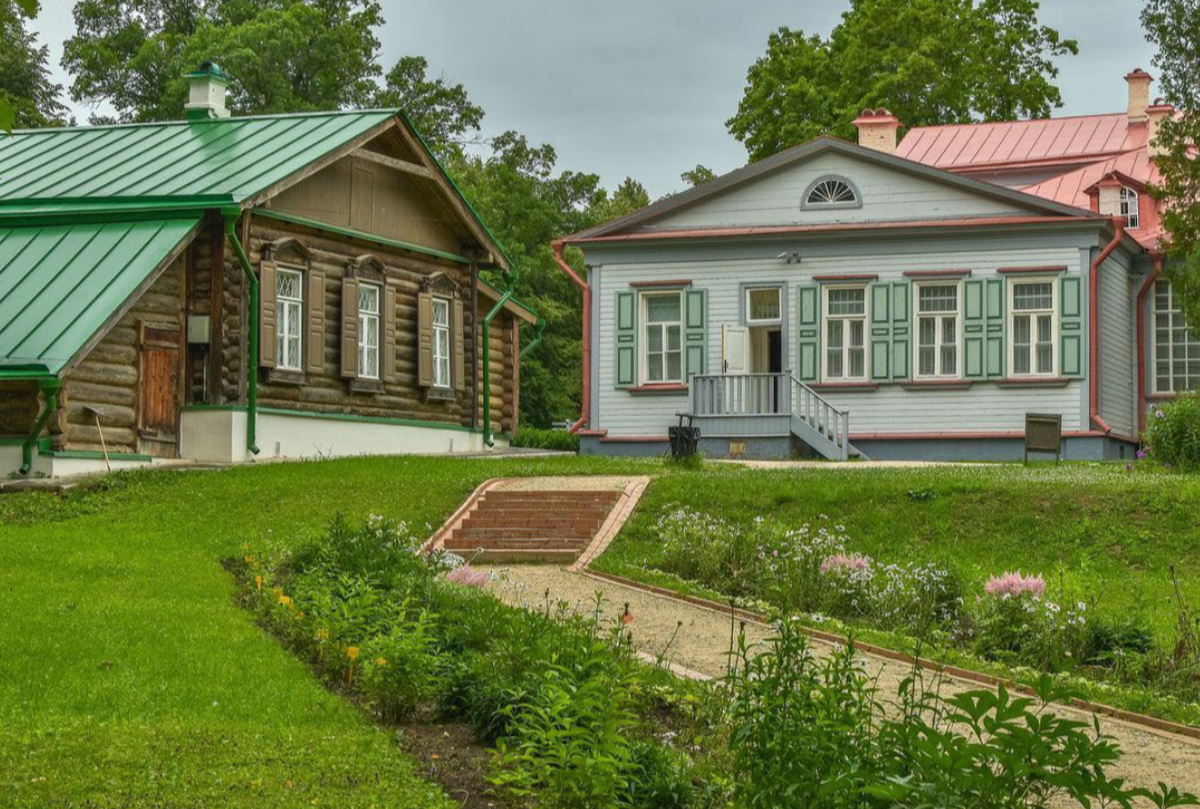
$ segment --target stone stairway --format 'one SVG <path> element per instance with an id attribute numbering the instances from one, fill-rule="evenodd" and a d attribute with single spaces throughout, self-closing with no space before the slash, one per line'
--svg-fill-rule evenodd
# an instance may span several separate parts
<path id="1" fill-rule="evenodd" d="M 444 539 L 443 548 L 469 560 L 479 562 L 544 562 L 570 564 L 585 549 L 601 527 L 623 493 L 619 490 L 575 490 L 571 491 L 495 489 L 483 493 Z"/>

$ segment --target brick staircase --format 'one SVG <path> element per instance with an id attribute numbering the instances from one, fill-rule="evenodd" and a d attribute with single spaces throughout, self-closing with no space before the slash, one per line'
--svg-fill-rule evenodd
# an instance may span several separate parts
<path id="1" fill-rule="evenodd" d="M 446 536 L 443 548 L 477 562 L 548 562 L 566 564 L 573 562 L 591 541 L 622 494 L 620 490 L 558 491 L 499 489 L 485 492 L 465 515 L 461 523 Z"/>

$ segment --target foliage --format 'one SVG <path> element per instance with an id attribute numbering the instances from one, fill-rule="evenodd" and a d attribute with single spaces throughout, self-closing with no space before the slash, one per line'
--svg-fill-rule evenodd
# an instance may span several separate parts
<path id="1" fill-rule="evenodd" d="M 697 164 L 694 168 L 681 173 L 680 178 L 692 187 L 696 187 L 704 184 L 716 178 L 717 176 L 713 170 L 701 164 Z"/>
<path id="2" fill-rule="evenodd" d="M 1159 126 L 1157 145 L 1161 151 L 1154 159 L 1160 180 L 1150 188 L 1152 194 L 1162 200 L 1161 223 L 1167 237 L 1164 244 L 1168 258 L 1162 268 L 1189 322 L 1200 323 L 1200 162 L 1195 159 L 1195 144 L 1200 142 L 1200 56 L 1195 48 L 1200 36 L 1200 7 L 1192 0 L 1145 0 L 1141 18 L 1148 39 L 1157 49 L 1154 63 L 1163 100 L 1175 107 L 1175 114 Z"/>
<path id="3" fill-rule="evenodd" d="M 1148 452 L 1155 461 L 1180 471 L 1194 471 L 1200 468 L 1200 390 L 1178 395 L 1173 401 L 1160 404 L 1147 420 L 1146 439 Z"/>
<path id="4" fill-rule="evenodd" d="M 61 87 L 51 81 L 48 65 L 48 45 L 37 45 L 37 36 L 26 29 L 26 18 L 34 18 L 38 4 L 33 0 L 0 0 L 0 130 L 10 133 L 13 128 L 29 128 L 64 124 L 67 110 L 60 100 Z"/>
<path id="5" fill-rule="evenodd" d="M 521 426 L 511 442 L 511 446 L 515 447 L 536 448 L 551 450 L 571 452 L 579 452 L 579 436 L 560 429 L 541 429 L 534 427 Z"/>
<path id="6" fill-rule="evenodd" d="M 748 69 L 746 89 L 736 114 L 726 122 L 730 132 L 745 145 L 753 161 L 825 133 L 852 139 L 855 132 L 850 123 L 863 108 L 887 107 L 909 126 L 1046 116 L 1063 102 L 1054 81 L 1059 72 L 1052 59 L 1077 52 L 1077 43 L 1038 23 L 1036 0 L 854 0 L 828 38 L 784 27 L 769 36 L 766 54 Z"/>
<path id="7" fill-rule="evenodd" d="M 452 83 L 444 77 L 434 79 L 427 76 L 428 61 L 422 56 L 404 56 L 384 75 L 385 87 L 374 94 L 374 106 L 403 108 L 412 123 L 435 152 L 444 153 L 451 148 L 458 148 L 477 139 L 484 115 L 483 109 L 468 99 L 465 87 L 460 83 Z"/>

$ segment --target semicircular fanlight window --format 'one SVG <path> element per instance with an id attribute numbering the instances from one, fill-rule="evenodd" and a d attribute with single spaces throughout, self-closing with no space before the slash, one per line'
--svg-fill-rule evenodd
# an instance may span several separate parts
<path id="1" fill-rule="evenodd" d="M 810 191 L 806 200 L 806 205 L 824 205 L 844 203 L 853 203 L 858 201 L 855 193 L 849 184 L 844 181 L 836 179 L 826 179 L 816 184 Z"/>

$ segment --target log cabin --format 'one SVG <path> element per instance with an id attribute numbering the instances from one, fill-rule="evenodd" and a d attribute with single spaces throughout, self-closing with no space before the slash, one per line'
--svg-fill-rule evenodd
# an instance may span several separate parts
<path id="1" fill-rule="evenodd" d="M 226 76 L 210 62 L 192 74 L 185 121 L 18 131 L 0 139 L 0 474 L 56 476 L 181 461 L 232 464 L 259 458 L 312 458 L 363 454 L 471 452 L 505 445 L 519 424 L 519 360 L 541 337 L 540 317 L 511 295 L 517 269 L 400 110 L 379 110 L 231 117 L 225 108 Z M 530 335 L 522 349 L 522 325 Z"/>

